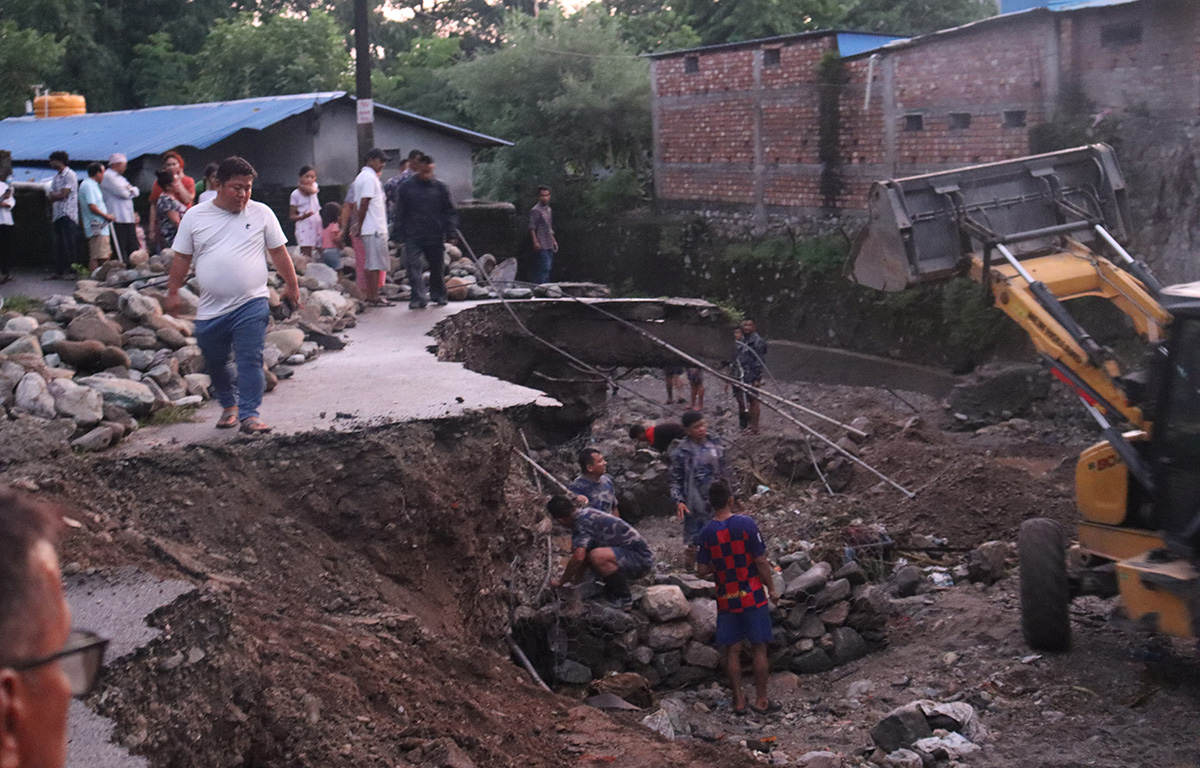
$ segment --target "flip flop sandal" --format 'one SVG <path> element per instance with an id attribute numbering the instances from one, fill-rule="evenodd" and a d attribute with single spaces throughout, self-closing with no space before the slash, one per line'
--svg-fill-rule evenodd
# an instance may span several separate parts
<path id="1" fill-rule="evenodd" d="M 250 417 L 241 421 L 240 431 L 245 434 L 256 435 L 271 433 L 272 428 L 256 417 Z"/>
<path id="2" fill-rule="evenodd" d="M 736 708 L 732 709 L 732 714 L 736 716 L 744 716 L 749 712 L 749 707 L 747 706 L 740 709 Z"/>
<path id="3" fill-rule="evenodd" d="M 755 706 L 750 707 L 756 714 L 763 715 L 773 714 L 782 710 L 782 705 L 774 701 L 769 701 L 767 706 L 761 709 Z"/>
<path id="4" fill-rule="evenodd" d="M 216 424 L 216 428 L 221 429 L 230 429 L 238 426 L 238 412 L 236 408 L 232 408 L 224 411 Z"/>

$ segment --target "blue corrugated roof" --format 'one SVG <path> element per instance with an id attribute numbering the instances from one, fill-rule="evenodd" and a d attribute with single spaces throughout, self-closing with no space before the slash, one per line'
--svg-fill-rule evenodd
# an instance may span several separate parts
<path id="1" fill-rule="evenodd" d="M 1097 7 L 1135 2 L 1137 0 L 1000 0 L 1000 12 L 1004 14 L 1037 8 L 1048 8 L 1053 11 L 1067 11 L 1090 7 Z"/>
<path id="2" fill-rule="evenodd" d="M 131 159 L 145 155 L 159 155 L 173 148 L 183 146 L 206 148 L 242 129 L 260 130 L 319 105 L 348 96 L 343 90 L 186 105 L 178 105 L 54 118 L 17 117 L 0 120 L 0 147 L 10 150 L 14 161 L 44 161 L 51 150 L 66 150 L 73 162 L 104 161 L 114 152 L 121 152 Z M 438 129 L 457 134 L 470 141 L 495 145 L 509 145 L 506 141 L 377 104 L 377 108 Z"/>
<path id="3" fill-rule="evenodd" d="M 839 56 L 847 57 L 877 49 L 889 43 L 906 38 L 894 36 L 866 33 L 838 32 L 837 38 Z"/>
<path id="4" fill-rule="evenodd" d="M 12 175 L 10 180 L 14 183 L 36 183 L 49 185 L 57 172 L 49 167 L 14 165 Z M 85 170 L 75 170 L 76 175 L 80 182 L 87 177 Z"/>

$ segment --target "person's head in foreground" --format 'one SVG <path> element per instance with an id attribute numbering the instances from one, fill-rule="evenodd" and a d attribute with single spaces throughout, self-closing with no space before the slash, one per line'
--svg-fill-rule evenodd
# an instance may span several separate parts
<path id="1" fill-rule="evenodd" d="M 54 544 L 60 520 L 50 509 L 8 489 L 0 487 L 0 768 L 61 768 L 65 763 L 68 702 L 72 696 L 83 696 L 93 688 L 107 642 L 91 634 L 71 631 L 70 613 L 63 594 L 60 571 Z"/>

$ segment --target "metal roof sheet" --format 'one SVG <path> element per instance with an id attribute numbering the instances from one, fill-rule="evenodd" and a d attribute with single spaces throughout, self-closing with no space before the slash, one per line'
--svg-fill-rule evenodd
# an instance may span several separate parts
<path id="1" fill-rule="evenodd" d="M 843 38 L 853 47 L 864 49 L 864 41 L 869 38 L 877 39 L 879 45 L 902 38 L 893 35 L 837 29 L 818 29 L 783 35 L 680 49 L 641 54 L 646 58 L 655 59 L 673 57 L 687 54 L 700 53 L 755 47 L 774 44 L 783 44 L 808 38 L 838 35 L 839 48 L 843 43 Z M 848 55 L 845 51 L 839 51 L 843 56 Z"/>
<path id="2" fill-rule="evenodd" d="M 48 167 L 15 165 L 14 164 L 10 181 L 14 183 L 28 183 L 49 185 L 58 172 Z M 75 170 L 76 175 L 80 182 L 87 177 L 85 170 Z"/>
<path id="3" fill-rule="evenodd" d="M 14 161 L 45 161 L 50 151 L 63 150 L 70 155 L 72 162 L 105 161 L 112 153 L 121 152 L 131 159 L 145 155 L 157 155 L 179 146 L 206 148 L 242 129 L 261 130 L 316 106 L 347 97 L 343 90 L 185 105 L 176 105 L 52 118 L 17 117 L 0 120 L 0 147 L 10 150 Z M 512 145 L 506 141 L 376 103 L 377 109 L 432 128 L 457 135 L 470 142 L 492 145 Z"/>
<path id="4" fill-rule="evenodd" d="M 52 118 L 19 117 L 0 120 L 0 146 L 11 151 L 14 161 L 43 161 L 51 150 L 64 150 L 73 161 L 106 161 L 110 154 L 120 152 L 132 159 L 147 154 L 159 154 L 178 146 L 205 148 L 242 129 L 260 130 L 317 105 L 344 96 L 344 92 L 337 91 L 185 105 L 176 105 Z"/>
<path id="5" fill-rule="evenodd" d="M 1017 12 L 1034 8 L 1048 8 L 1053 11 L 1069 11 L 1085 8 L 1124 4 L 1138 1 L 1136 0 L 1001 0 L 1000 6 L 1002 14 Z"/>

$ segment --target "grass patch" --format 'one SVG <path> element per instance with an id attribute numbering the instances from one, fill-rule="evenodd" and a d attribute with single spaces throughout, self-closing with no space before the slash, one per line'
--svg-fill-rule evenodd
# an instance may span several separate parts
<path id="1" fill-rule="evenodd" d="M 6 311 L 11 311 L 23 314 L 42 309 L 44 304 L 42 300 L 36 299 L 22 294 L 18 294 L 13 296 L 0 299 L 0 308 Z"/>
<path id="2" fill-rule="evenodd" d="M 140 426 L 159 426 L 183 423 L 191 423 L 196 421 L 196 416 L 199 406 L 190 405 L 178 406 L 171 405 L 160 409 L 147 418 L 140 421 Z"/>

